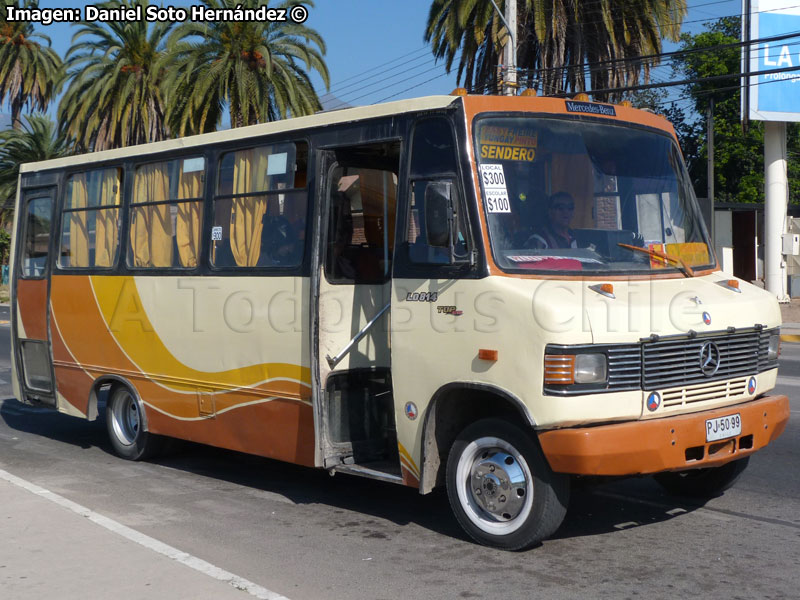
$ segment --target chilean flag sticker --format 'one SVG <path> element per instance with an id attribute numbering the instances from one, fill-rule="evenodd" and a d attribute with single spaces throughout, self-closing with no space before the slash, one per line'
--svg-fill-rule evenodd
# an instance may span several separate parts
<path id="1" fill-rule="evenodd" d="M 704 311 L 702 315 L 703 321 L 706 325 L 710 325 L 711 323 L 711 317 L 709 313 Z"/>
<path id="2" fill-rule="evenodd" d="M 415 420 L 418 414 L 416 405 L 412 402 L 407 402 L 405 406 L 405 414 L 409 420 Z"/>

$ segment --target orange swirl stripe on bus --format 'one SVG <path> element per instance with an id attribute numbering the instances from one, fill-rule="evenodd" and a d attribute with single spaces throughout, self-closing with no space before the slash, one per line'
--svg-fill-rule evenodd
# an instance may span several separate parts
<path id="1" fill-rule="evenodd" d="M 254 392 L 261 396 L 288 398 L 305 403 L 309 395 L 310 372 L 308 368 L 284 363 L 259 364 L 221 372 L 206 372 L 193 369 L 178 361 L 165 346 L 143 313 L 137 315 L 137 319 L 146 323 L 145 327 L 121 327 L 119 331 L 112 331 L 109 326 L 123 286 L 128 282 L 129 290 L 135 290 L 135 283 L 131 277 L 98 277 L 64 276 L 52 278 L 51 297 L 54 315 L 62 334 L 64 343 L 79 364 L 88 371 L 99 375 L 99 369 L 144 380 L 136 384 L 143 396 L 158 398 L 158 408 L 178 418 L 191 418 L 199 416 L 185 401 L 186 393 L 195 393 L 199 387 L 217 393 L 215 403 L 217 412 L 252 402 Z M 249 387 L 252 395 L 218 393 Z M 151 388 L 145 382 L 161 388 L 145 391 L 144 387 Z M 134 304 L 141 308 L 141 301 L 136 297 Z"/>
<path id="2" fill-rule="evenodd" d="M 51 329 L 51 343 L 59 394 L 71 404 L 78 411 L 84 415 L 88 412 L 89 393 L 96 378 L 81 369 L 65 368 L 62 364 L 75 363 L 54 319 Z"/>
<path id="3" fill-rule="evenodd" d="M 18 280 L 17 285 L 17 308 L 25 333 L 24 337 L 30 339 L 47 340 L 47 324 L 45 319 L 47 279 L 38 280 Z"/>
<path id="4" fill-rule="evenodd" d="M 413 487 L 419 487 L 420 479 L 420 475 L 419 470 L 410 454 L 402 444 L 398 442 L 398 450 L 400 458 L 400 463 L 402 472 L 402 476 L 404 484 Z"/>

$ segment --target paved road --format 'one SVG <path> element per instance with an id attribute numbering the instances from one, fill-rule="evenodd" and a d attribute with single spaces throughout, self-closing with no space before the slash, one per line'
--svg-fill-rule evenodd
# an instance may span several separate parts
<path id="1" fill-rule="evenodd" d="M 3 600 L 37 598 L 90 598 L 114 593 L 117 598 L 175 598 L 221 598 L 234 589 L 175 562 L 161 556 L 147 563 L 149 549 L 102 529 L 94 522 L 106 519 L 124 531 L 187 553 L 211 566 L 255 584 L 252 594 L 269 597 L 268 590 L 292 599 L 567 598 L 796 598 L 800 577 L 800 400 L 793 400 L 790 426 L 782 439 L 754 458 L 739 483 L 724 495 L 701 505 L 667 495 L 648 478 L 615 481 L 594 487 L 577 487 L 564 525 L 552 540 L 527 553 L 511 554 L 479 547 L 463 539 L 442 493 L 424 497 L 402 487 L 308 469 L 194 445 L 175 455 L 149 463 L 129 463 L 113 457 L 102 425 L 26 407 L 11 398 L 0 405 L 0 469 L 81 507 L 70 512 L 26 491 L 0 480 L 0 505 L 26 507 L 30 521 L 24 535 L 10 544 L 7 534 L 16 515 L 0 513 L 0 591 Z M 800 399 L 800 344 L 783 346 L 779 391 Z M 81 538 L 103 555 L 100 573 L 77 557 Z M 9 381 L 7 355 L 0 355 L 0 380 Z M 75 510 L 91 511 L 92 524 L 74 515 Z M 9 385 L 1 384 L 0 397 L 10 396 Z M 8 327 L 0 323 L 0 339 L 8 336 Z M 253 595 L 233 590 L 243 600 Z"/>

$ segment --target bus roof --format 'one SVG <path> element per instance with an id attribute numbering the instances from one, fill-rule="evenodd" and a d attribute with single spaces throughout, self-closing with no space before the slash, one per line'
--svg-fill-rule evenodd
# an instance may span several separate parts
<path id="1" fill-rule="evenodd" d="M 637 123 L 664 130 L 674 136 L 674 131 L 671 125 L 663 116 L 624 106 L 589 102 L 575 102 L 565 98 L 547 97 L 495 96 L 477 95 L 463 96 L 441 95 L 403 100 L 381 104 L 337 110 L 250 126 L 223 130 L 210 133 L 115 149 L 83 154 L 21 165 L 20 172 L 25 173 L 62 168 L 184 149 L 201 148 L 206 145 L 351 122 L 374 118 L 440 109 L 463 102 L 468 123 L 480 113 L 525 111 L 554 114 L 568 114 L 580 118 L 586 115 L 574 110 L 606 106 L 607 113 L 593 114 L 596 118 L 609 118 L 620 122 Z"/>
<path id="2" fill-rule="evenodd" d="M 193 147 L 201 147 L 206 145 L 310 128 L 420 111 L 442 109 L 461 99 L 447 94 L 404 100 L 375 105 L 337 110 L 250 126 L 223 130 L 210 133 L 78 155 L 20 165 L 20 172 L 25 173 L 80 165 L 141 155 L 146 155 Z"/>

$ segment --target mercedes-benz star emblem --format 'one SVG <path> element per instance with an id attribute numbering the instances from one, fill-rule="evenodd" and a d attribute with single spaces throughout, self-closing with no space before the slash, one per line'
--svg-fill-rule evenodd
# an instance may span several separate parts
<path id="1" fill-rule="evenodd" d="M 717 345 L 713 342 L 708 342 L 704 343 L 700 350 L 699 356 L 700 368 L 703 374 L 707 377 L 713 376 L 719 370 L 721 359 L 720 351 Z"/>

